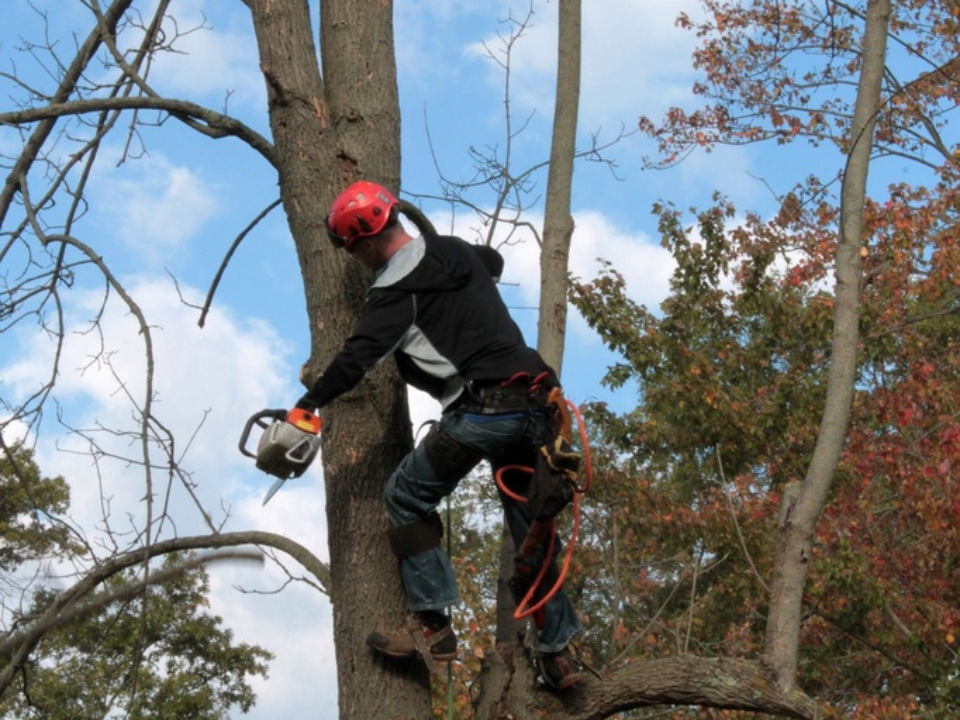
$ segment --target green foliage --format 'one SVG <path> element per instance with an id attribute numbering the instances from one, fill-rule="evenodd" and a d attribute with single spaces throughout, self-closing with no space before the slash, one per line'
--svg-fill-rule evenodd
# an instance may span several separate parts
<path id="1" fill-rule="evenodd" d="M 683 227 L 680 214 L 668 205 L 657 206 L 664 245 L 672 251 L 678 265 L 659 317 L 629 300 L 622 279 L 611 266 L 592 284 L 574 283 L 572 299 L 577 308 L 624 361 L 612 369 L 606 380 L 616 388 L 634 380 L 640 388 L 640 406 L 620 423 L 611 441 L 630 453 L 634 466 L 657 472 L 660 483 L 668 482 L 690 501 L 708 478 L 752 472 L 768 488 L 802 474 L 802 461 L 814 443 L 818 407 L 823 390 L 831 302 L 828 297 L 772 271 L 772 263 L 792 245 L 797 219 L 784 217 L 758 241 L 748 243 L 747 229 L 730 234 L 724 226 L 734 209 L 718 198 L 718 206 L 696 215 L 696 226 Z M 761 221 L 751 217 L 747 222 L 756 227 Z"/>
<path id="2" fill-rule="evenodd" d="M 49 478 L 42 477 L 29 449 L 17 445 L 0 457 L 0 571 L 7 573 L 29 561 L 53 556 L 62 557 L 76 548 L 71 543 L 69 528 L 55 518 L 65 512 L 69 505 L 69 488 L 63 477 Z"/>
<path id="3" fill-rule="evenodd" d="M 4 696 L 3 713 L 5 717 L 58 719 L 100 718 L 116 714 L 132 718 L 163 720 L 187 717 L 214 720 L 228 718 L 233 707 L 247 713 L 256 699 L 246 679 L 255 675 L 265 676 L 271 654 L 259 647 L 234 642 L 231 631 L 222 627 L 222 619 L 207 612 L 209 584 L 205 570 L 191 569 L 174 580 L 146 590 L 128 603 L 115 603 L 103 611 L 47 634 L 20 677 L 20 693 Z M 29 615 L 41 612 L 56 596 L 51 590 L 37 592 Z M 137 580 L 130 572 L 111 581 L 112 588 Z M 167 567 L 180 559 L 172 555 L 164 561 Z"/>

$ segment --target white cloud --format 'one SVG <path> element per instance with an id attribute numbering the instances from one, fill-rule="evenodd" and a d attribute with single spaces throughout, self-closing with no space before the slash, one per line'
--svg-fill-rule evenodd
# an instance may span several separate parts
<path id="1" fill-rule="evenodd" d="M 152 408 L 165 429 L 177 436 L 177 455 L 195 475 L 199 494 L 216 508 L 221 494 L 243 493 L 242 473 L 250 468 L 236 449 L 245 418 L 261 408 L 287 405 L 299 395 L 295 371 L 287 360 L 292 346 L 263 321 L 252 319 L 242 322 L 215 307 L 202 330 L 196 326 L 197 310 L 182 304 L 170 280 L 129 280 L 127 290 L 141 308 L 151 327 L 155 368 Z M 131 433 L 137 430 L 132 403 L 142 407 L 146 401 L 146 342 L 133 316 L 117 302 L 110 303 L 97 332 L 89 332 L 86 319 L 96 312 L 102 296 L 93 290 L 77 294 L 68 326 L 56 392 L 66 422 L 81 428 L 119 428 Z M 21 397 L 39 387 L 49 372 L 47 363 L 54 348 L 45 335 L 36 334 L 24 339 L 18 359 L 3 368 L 1 377 L 11 397 Z M 76 458 L 56 453 L 41 439 L 40 447 L 48 448 L 40 463 L 45 472 L 64 474 L 75 486 L 75 511 L 81 514 L 84 501 L 99 498 L 98 484 L 90 468 Z M 136 471 L 117 462 L 118 485 L 107 490 L 116 493 L 117 511 L 135 510 L 142 492 L 131 479 Z M 141 454 L 137 444 L 100 432 L 105 447 L 118 455 L 136 458 Z M 76 439 L 68 441 L 78 451 L 83 443 Z M 161 471 L 154 473 L 157 483 L 166 481 Z M 180 289 L 188 295 L 198 295 L 190 287 Z M 120 505 L 124 496 L 134 507 Z"/>
<path id="2" fill-rule="evenodd" d="M 425 430 L 420 430 L 425 423 L 439 419 L 441 408 L 439 402 L 424 392 L 408 387 L 408 402 L 410 409 L 410 414 L 413 431 L 417 436 L 416 440 L 422 439 Z"/>
<path id="3" fill-rule="evenodd" d="M 642 232 L 636 232 L 616 225 L 595 210 L 575 214 L 576 227 L 572 249 L 571 266 L 574 272 L 585 280 L 595 276 L 601 266 L 598 258 L 611 262 L 616 270 L 624 276 L 629 297 L 653 310 L 657 308 L 667 294 L 675 263 L 669 251 L 660 246 L 659 242 Z"/>
<path id="4" fill-rule="evenodd" d="M 265 107 L 266 97 L 265 83 L 259 65 L 256 40 L 248 13 L 224 12 L 223 3 L 206 0 L 194 0 L 192 8 L 190 3 L 178 5 L 175 25 L 168 19 L 166 30 L 170 38 L 176 32 L 182 33 L 175 43 L 177 53 L 159 54 L 150 79 L 162 92 L 171 96 L 192 99 L 216 111 L 226 110 L 234 115 L 238 109 L 260 109 Z"/>
<path id="5" fill-rule="evenodd" d="M 113 233 L 132 253 L 155 261 L 150 264 L 157 265 L 160 257 L 167 256 L 195 236 L 221 210 L 217 195 L 217 187 L 189 166 L 176 164 L 159 153 L 148 158 L 125 164 L 119 168 L 102 166 L 97 176 L 95 204 L 105 216 Z"/>
<path id="6" fill-rule="evenodd" d="M 623 120 L 629 128 L 640 114 L 659 115 L 668 105 L 681 103 L 691 97 L 691 79 L 690 54 L 696 41 L 692 33 L 680 30 L 675 25 L 675 20 L 682 10 L 694 15 L 700 6 L 692 0 L 625 2 L 621 0 L 601 0 L 589 3 L 590 9 L 584 12 L 582 82 L 584 90 L 581 106 L 582 124 L 585 129 L 601 125 L 612 130 L 611 121 Z"/>
<path id="7" fill-rule="evenodd" d="M 691 0 L 666 3 L 655 0 L 592 0 L 582 8 L 582 39 L 580 127 L 590 134 L 602 126 L 608 133 L 617 133 L 622 122 L 630 130 L 641 113 L 657 117 L 671 104 L 679 104 L 689 99 L 692 73 L 689 57 L 696 41 L 692 34 L 675 27 L 675 20 L 680 11 L 697 12 L 697 5 Z M 536 3 L 530 26 L 514 47 L 511 62 L 511 99 L 517 110 L 534 110 L 552 119 L 557 57 L 557 3 Z M 492 33 L 486 38 L 467 47 L 469 56 L 482 57 L 493 50 L 499 57 L 504 43 Z M 503 85 L 502 69 L 490 62 L 488 80 L 490 87 L 500 89 Z M 513 18 L 522 19 L 527 6 L 514 2 Z M 509 34 L 510 26 L 502 26 L 502 34 Z"/>

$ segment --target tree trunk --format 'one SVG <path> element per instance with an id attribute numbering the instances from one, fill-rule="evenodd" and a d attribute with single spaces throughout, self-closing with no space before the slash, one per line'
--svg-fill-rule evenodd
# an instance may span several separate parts
<path id="1" fill-rule="evenodd" d="M 352 181 L 363 176 L 397 190 L 400 173 L 399 140 L 399 108 L 393 42 L 392 3 L 343 0 L 323 2 L 320 34 L 325 85 L 317 64 L 308 5 L 300 0 L 254 0 L 251 5 L 269 97 L 270 122 L 277 151 L 282 198 L 303 274 L 308 316 L 311 320 L 311 358 L 307 373 L 313 378 L 335 354 L 352 331 L 371 277 L 326 242 L 325 215 L 335 195 Z M 429 717 L 429 682 L 421 663 L 381 663 L 363 642 L 373 629 L 398 626 L 407 611 L 396 562 L 386 543 L 382 492 L 386 479 L 413 444 L 405 391 L 389 364 L 371 375 L 359 388 L 325 408 L 322 453 L 327 501 L 331 586 L 338 681 L 339 714 L 342 719 Z"/>
<path id="2" fill-rule="evenodd" d="M 767 660 L 784 688 L 793 688 L 796 682 L 803 590 L 810 561 L 815 527 L 825 503 L 844 443 L 854 392 L 860 312 L 861 250 L 866 186 L 876 114 L 879 108 L 886 52 L 887 35 L 891 9 L 890 0 L 870 0 L 867 11 L 862 65 L 850 135 L 850 149 L 842 187 L 841 231 L 836 253 L 836 283 L 831 360 L 824 411 L 815 448 L 805 479 L 795 493 L 786 493 L 779 526 L 765 647 Z"/>
<path id="3" fill-rule="evenodd" d="M 571 211 L 571 193 L 580 90 L 581 40 L 581 0 L 559 0 L 558 68 L 555 111 L 545 211 L 543 245 L 541 251 L 541 286 L 538 333 L 538 350 L 560 376 L 563 359 L 566 324 L 569 250 L 574 227 Z"/>

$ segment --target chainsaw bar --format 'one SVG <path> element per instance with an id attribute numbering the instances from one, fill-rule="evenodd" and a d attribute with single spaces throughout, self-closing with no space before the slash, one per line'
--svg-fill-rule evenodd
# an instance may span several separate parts
<path id="1" fill-rule="evenodd" d="M 264 507 L 267 503 L 277 492 L 284 484 L 286 482 L 286 478 L 280 478 L 273 484 L 267 492 L 265 496 L 262 505 Z"/>

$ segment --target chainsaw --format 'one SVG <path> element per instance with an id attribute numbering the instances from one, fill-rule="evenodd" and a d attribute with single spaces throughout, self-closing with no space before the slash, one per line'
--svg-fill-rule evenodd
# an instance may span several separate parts
<path id="1" fill-rule="evenodd" d="M 242 454 L 255 459 L 257 468 L 278 479 L 268 491 L 263 501 L 264 506 L 288 479 L 300 477 L 312 463 L 320 448 L 319 435 L 322 423 L 319 417 L 306 410 L 295 408 L 289 411 L 281 409 L 265 409 L 251 416 L 245 426 L 238 446 Z M 256 454 L 247 449 L 248 439 L 255 425 L 264 430 L 257 447 Z"/>

